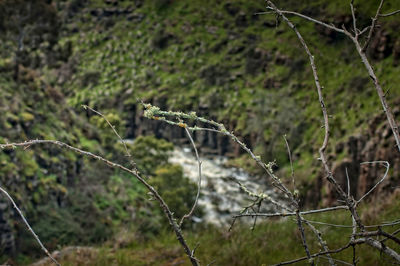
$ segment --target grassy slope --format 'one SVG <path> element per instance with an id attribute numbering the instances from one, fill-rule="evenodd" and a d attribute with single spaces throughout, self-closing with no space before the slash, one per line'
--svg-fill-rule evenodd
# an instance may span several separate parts
<path id="1" fill-rule="evenodd" d="M 250 230 L 248 226 L 238 224 L 233 231 L 228 232 L 226 228 L 221 229 L 207 228 L 199 231 L 184 233 L 190 245 L 199 244 L 196 255 L 204 265 L 213 262 L 217 265 L 268 265 L 305 256 L 298 230 L 294 222 L 289 219 L 279 221 L 275 220 L 260 222 L 254 231 Z M 177 265 L 189 265 L 189 262 L 183 253 L 172 232 L 166 231 L 156 237 L 145 240 L 135 237 L 135 231 L 130 231 L 130 234 L 125 233 L 114 241 L 93 250 L 69 253 L 60 261 L 65 265 L 78 265 L 82 264 L 91 265 Z M 320 231 L 331 249 L 339 248 L 346 244 L 348 239 L 342 236 L 351 234 L 351 228 L 337 228 L 321 225 L 315 225 Z M 392 265 L 390 259 L 367 246 L 355 247 L 359 265 Z M 347 213 L 339 211 L 334 215 L 329 214 L 308 216 L 308 219 L 329 223 L 350 225 L 351 221 Z M 374 213 L 382 218 L 368 218 L 368 224 L 376 224 L 384 220 L 397 219 L 398 204 L 394 205 L 392 203 Z M 312 232 L 306 229 L 311 252 L 317 252 L 321 249 L 313 236 Z M 334 259 L 348 261 L 352 260 L 353 253 L 351 247 L 342 253 L 334 255 Z M 327 260 L 320 257 L 318 265 L 327 265 Z M 399 202 L 399 194 L 390 200 Z M 385 229 L 392 233 L 396 228 L 386 227 Z M 309 265 L 304 261 L 296 265 Z"/>
<path id="2" fill-rule="evenodd" d="M 66 27 L 77 31 L 61 38 L 58 44 L 61 48 L 71 42 L 77 69 L 71 78 L 54 91 L 51 87 L 57 82 L 50 68 L 32 78 L 30 85 L 16 90 L 17 85 L 9 76 L 1 74 L 1 107 L 8 112 L 1 119 L 1 129 L 10 136 L 2 135 L 2 141 L 25 138 L 57 138 L 91 150 L 100 150 L 99 142 L 107 143 L 107 139 L 86 131 L 87 121 L 83 121 L 69 110 L 70 106 L 77 108 L 82 104 L 88 104 L 114 116 L 115 120 L 131 118 L 126 110 L 140 98 L 162 104 L 168 109 L 189 111 L 201 109 L 203 115 L 222 121 L 243 137 L 254 133 L 259 137 L 253 148 L 267 160 L 276 159 L 284 167 L 286 155 L 281 135 L 287 133 L 297 158 L 296 167 L 297 177 L 307 183 L 316 176 L 316 150 L 322 138 L 320 109 L 305 55 L 292 32 L 282 23 L 275 27 L 275 17 L 270 15 L 253 16 L 253 12 L 265 10 L 263 1 L 232 1 L 230 7 L 216 1 L 175 1 L 165 6 L 156 1 L 147 1 L 132 13 L 143 14 L 145 19 L 129 21 L 123 16 L 98 19 L 89 13 L 90 9 L 106 7 L 103 1 L 89 1 L 86 9 L 77 14 Z M 333 137 L 337 140 L 344 140 L 350 135 L 361 131 L 367 119 L 382 111 L 372 85 L 366 80 L 357 86 L 357 78 L 362 80 L 368 77 L 349 42 L 339 39 L 330 44 L 329 38 L 318 33 L 314 25 L 293 19 L 312 48 L 320 71 L 328 108 L 332 115 Z M 295 226 L 284 223 L 269 223 L 260 226 L 255 235 L 239 230 L 229 238 L 223 233 L 216 233 L 211 229 L 196 236 L 189 236 L 191 243 L 199 242 L 208 247 L 198 250 L 200 259 L 208 262 L 216 258 L 222 264 L 256 264 L 287 259 L 283 246 L 293 246 L 293 257 L 304 255 L 297 239 L 292 239 Z M 46 167 L 37 163 L 40 158 L 56 168 L 60 157 L 64 166 L 79 160 L 69 152 L 56 156 L 54 151 L 45 152 L 33 159 L 33 153 L 16 152 L 17 161 L 12 162 L 12 157 L 3 153 L 0 158 L 5 170 L 4 181 L 21 176 L 25 178 L 12 184 L 17 199 L 27 203 L 28 214 L 37 206 L 53 198 L 47 191 L 63 196 L 66 188 L 64 174 L 55 175 L 47 174 Z M 145 248 L 132 242 L 124 249 L 110 252 L 108 245 L 98 259 L 100 265 L 116 260 L 127 265 L 138 262 L 137 253 L 141 254 L 145 264 L 152 264 L 148 260 L 154 252 L 154 246 L 167 250 L 168 256 L 158 258 L 167 262 L 171 258 L 178 258 L 182 255 L 171 234 L 166 233 L 160 241 L 141 242 Z M 103 179 L 107 201 L 97 196 L 96 210 L 104 211 L 101 222 L 106 225 L 121 222 L 115 217 L 127 216 L 126 210 L 117 207 L 125 200 L 115 197 L 120 194 L 121 179 L 117 174 L 109 181 Z M 348 13 L 348 6 L 340 1 L 320 1 L 303 2 L 295 1 L 280 1 L 290 9 L 307 12 L 329 21 Z M 399 68 L 393 66 L 393 55 L 376 62 L 376 70 L 385 85 L 396 84 L 400 81 Z M 375 1 L 366 1 L 359 9 L 360 17 L 368 18 L 373 15 Z M 385 19 L 385 28 L 396 38 L 396 18 Z M 0 66 L 5 68 L 12 63 L 11 53 L 3 52 Z M 365 252 L 364 261 L 374 263 L 379 260 L 379 254 Z M 57 89 L 66 95 L 65 109 L 57 101 Z M 96 180 L 98 173 L 94 170 L 83 184 L 87 185 Z M 67 217 L 55 212 L 51 221 L 57 223 Z M 399 97 L 399 91 L 392 87 L 389 102 Z M 128 198 L 142 192 L 133 189 L 122 196 Z M 333 243 L 338 244 L 341 232 L 331 234 Z M 394 212 L 384 212 L 382 218 L 390 220 Z M 42 224 L 39 234 L 47 233 L 48 224 Z M 264 239 L 282 239 L 279 246 Z M 342 223 L 345 217 L 338 216 L 331 222 Z M 51 232 L 47 239 L 55 239 L 59 232 Z M 389 210 L 396 210 L 398 200 L 394 200 Z M 71 223 L 66 223 L 65 227 L 77 226 L 72 216 Z M 118 8 L 130 5 L 129 1 L 123 1 Z M 395 9 L 387 3 L 387 10 Z M 71 237 L 67 231 L 62 236 Z M 36 193 L 26 193 L 34 189 Z M 135 187 L 130 183 L 124 186 Z"/>
<path id="3" fill-rule="evenodd" d="M 275 18 L 269 15 L 253 16 L 254 12 L 263 10 L 263 4 L 257 1 L 235 1 L 230 3 L 239 10 L 233 15 L 229 15 L 224 2 L 208 1 L 175 2 L 158 8 L 148 2 L 134 12 L 146 15 L 142 21 L 133 23 L 125 21 L 123 17 L 114 17 L 109 28 L 99 25 L 96 30 L 88 21 L 97 20 L 86 12 L 82 15 L 87 20 L 80 24 L 81 32 L 68 38 L 79 43 L 74 52 L 81 57 L 79 72 L 67 87 L 71 89 L 70 103 L 77 106 L 83 102 L 106 109 L 119 110 L 122 117 L 128 117 L 122 110 L 128 106 L 136 103 L 136 98 L 160 103 L 168 109 L 189 111 L 202 109 L 204 115 L 223 121 L 240 135 L 245 136 L 255 132 L 259 137 L 255 150 L 269 160 L 276 158 L 280 164 L 286 164 L 284 143 L 269 145 L 264 143 L 275 141 L 279 143 L 281 134 L 287 133 L 299 160 L 295 164 L 297 176 L 305 182 L 310 182 L 316 174 L 317 161 L 314 152 L 322 140 L 321 113 L 306 56 L 293 33 L 282 23 L 275 27 Z M 350 42 L 340 38 L 331 41 L 317 31 L 315 25 L 293 18 L 312 49 L 319 69 L 329 112 L 332 116 L 332 139 L 343 141 L 349 136 L 362 131 L 368 119 L 381 112 L 380 103 L 364 69 Z M 304 255 L 295 226 L 292 222 L 263 223 L 252 233 L 241 228 L 231 234 L 209 229 L 193 235 L 188 233 L 189 242 L 201 244 L 197 254 L 202 261 L 207 263 L 215 259 L 218 265 L 253 265 L 276 262 Z M 95 264 L 149 265 L 155 262 L 168 265 L 183 259 L 172 235 L 167 234 L 148 242 L 133 241 L 126 247 L 115 251 L 105 247 Z M 306 2 L 285 1 L 282 5 L 293 10 L 306 12 L 330 22 L 343 15 L 349 15 L 349 7 L 341 1 L 312 1 Z M 384 84 L 397 84 L 400 80 L 399 69 L 394 67 L 393 56 L 388 56 L 382 60 L 374 61 L 376 71 Z M 358 250 L 363 265 L 376 265 L 388 262 L 366 246 Z M 347 242 L 342 237 L 344 229 L 321 228 L 332 248 Z M 358 8 L 360 17 L 371 18 L 375 7 L 374 1 L 369 1 Z M 315 217 L 329 222 L 341 224 L 349 222 L 345 213 L 335 216 Z M 393 211 L 398 207 L 395 199 L 386 212 L 380 213 L 385 221 L 395 218 Z M 90 72 L 100 76 L 97 82 L 82 86 L 81 81 Z M 396 24 L 395 19 L 388 18 L 384 25 L 393 37 L 398 37 L 392 26 Z M 334 258 L 349 260 L 352 255 L 349 250 Z M 397 90 L 392 92 L 389 101 L 393 102 L 399 95 Z M 92 3 L 91 7 L 104 7 L 103 2 Z M 163 250 L 161 254 L 154 254 L 154 248 Z M 313 250 L 318 251 L 317 244 L 313 242 Z M 265 149 L 274 150 L 271 156 Z M 379 222 L 376 217 L 369 222 Z M 359 23 L 369 22 L 360 18 Z M 281 118 L 283 123 L 276 123 Z"/>
<path id="4" fill-rule="evenodd" d="M 258 11 L 264 11 L 263 3 L 258 1 L 239 1 L 218 3 L 214 1 L 176 1 L 164 5 L 147 2 L 133 12 L 145 17 L 141 20 L 129 22 L 124 15 L 100 19 L 90 14 L 90 10 L 107 7 L 102 1 L 92 1 L 85 12 L 80 13 L 79 31 L 65 39 L 74 42 L 74 54 L 80 58 L 77 72 L 64 87 L 69 93 L 69 103 L 75 106 L 85 103 L 114 112 L 119 112 L 122 118 L 131 119 L 127 110 L 137 102 L 137 98 L 158 103 L 168 109 L 188 111 L 194 110 L 225 123 L 243 137 L 256 136 L 252 147 L 267 160 L 277 160 L 282 167 L 287 163 L 285 148 L 281 136 L 286 133 L 299 162 L 297 166 L 299 177 L 305 181 L 315 176 L 314 166 L 318 164 L 314 157 L 316 149 L 322 140 L 321 113 L 306 56 L 292 31 L 283 22 L 275 27 L 275 17 L 271 15 L 252 15 Z M 316 25 L 293 18 L 312 49 L 319 69 L 328 111 L 333 117 L 331 121 L 333 145 L 362 130 L 368 119 L 381 112 L 380 104 L 373 87 L 351 43 L 339 36 L 333 42 L 317 31 Z M 333 2 L 322 1 L 302 4 L 292 1 L 281 4 L 295 10 L 310 13 L 329 22 L 349 14 L 348 6 L 339 1 Z M 383 84 L 395 84 L 400 81 L 399 69 L 393 66 L 393 56 L 375 62 L 377 72 Z M 360 25 L 369 22 L 365 18 L 372 16 L 375 6 L 374 1 L 369 1 L 358 8 Z M 396 23 L 394 18 L 385 19 L 384 26 L 394 39 L 399 35 L 392 29 Z M 394 89 L 389 98 L 391 102 L 400 96 Z M 117 7 L 122 9 L 130 4 L 124 2 Z M 391 8 L 389 3 L 385 8 Z"/>

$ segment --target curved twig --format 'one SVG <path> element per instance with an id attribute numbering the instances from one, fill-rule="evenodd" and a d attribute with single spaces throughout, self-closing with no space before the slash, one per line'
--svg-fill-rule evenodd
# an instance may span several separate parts
<path id="1" fill-rule="evenodd" d="M 373 161 L 371 162 L 365 162 L 361 163 L 361 165 L 366 164 L 370 164 L 381 163 L 385 164 L 386 169 L 385 173 L 381 179 L 367 192 L 355 203 L 358 204 L 366 197 L 375 190 L 377 186 L 381 184 L 385 179 L 386 178 L 389 171 L 390 165 L 387 161 Z"/>
<path id="2" fill-rule="evenodd" d="M 182 226 L 184 219 L 191 217 L 197 205 L 200 194 L 201 189 L 202 173 L 202 163 L 199 156 L 198 151 L 195 144 L 193 139 L 190 133 L 187 128 L 185 128 L 185 132 L 186 132 L 194 149 L 196 157 L 198 164 L 198 187 L 196 196 L 195 201 L 191 209 L 188 214 L 186 214 L 182 217 L 180 221 L 179 226 Z"/>
<path id="3" fill-rule="evenodd" d="M 155 189 L 142 178 L 136 170 L 132 170 L 126 167 L 108 160 L 100 156 L 87 151 L 85 151 L 67 144 L 63 142 L 55 140 L 32 140 L 19 143 L 14 143 L 0 144 L 0 149 L 13 149 L 16 147 L 24 147 L 32 145 L 43 144 L 50 144 L 54 145 L 71 150 L 75 152 L 92 158 L 101 161 L 110 167 L 120 169 L 132 175 L 147 188 L 154 197 L 160 204 L 168 220 L 176 235 L 178 240 L 184 249 L 192 264 L 196 266 L 199 265 L 197 259 L 193 257 L 192 252 L 182 234 L 181 230 L 167 204 Z"/>
<path id="4" fill-rule="evenodd" d="M 13 206 L 17 211 L 23 221 L 27 227 L 29 232 L 32 234 L 40 246 L 41 248 L 45 253 L 56 265 L 60 265 L 60 263 L 53 257 L 42 243 L 38 236 L 37 235 L 33 230 L 17 205 L 10 195 L 9 196 L 8 192 L 1 187 L 0 186 L 0 190 L 3 194 L 7 195 L 6 196 L 11 202 Z"/>

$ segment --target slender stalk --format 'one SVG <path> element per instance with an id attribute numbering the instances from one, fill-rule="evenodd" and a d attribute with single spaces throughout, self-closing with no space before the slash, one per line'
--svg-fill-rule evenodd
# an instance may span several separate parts
<path id="1" fill-rule="evenodd" d="M 27 227 L 29 232 L 33 235 L 36 241 L 40 246 L 41 248 L 45 253 L 56 265 L 60 265 L 60 264 L 49 252 L 42 243 L 38 236 L 37 235 L 29 224 L 27 220 L 20 209 L 19 209 L 17 205 L 13 199 L 8 193 L 8 192 L 1 187 L 0 186 L 0 191 L 10 200 L 13 206 L 17 211 L 23 221 Z"/>
<path id="2" fill-rule="evenodd" d="M 168 206 L 163 199 L 153 187 L 144 180 L 139 174 L 136 170 L 132 170 L 121 165 L 108 160 L 100 156 L 87 151 L 85 151 L 67 144 L 63 142 L 55 140 L 31 140 L 20 143 L 14 143 L 0 144 L 0 149 L 13 149 L 16 147 L 24 147 L 33 145 L 44 144 L 50 144 L 54 145 L 71 150 L 75 152 L 92 158 L 100 161 L 106 164 L 107 166 L 120 169 L 132 175 L 148 189 L 152 195 L 159 203 L 168 220 L 185 252 L 191 261 L 192 265 L 199 265 L 197 260 L 192 254 L 191 250 L 187 244 L 180 227 L 177 223 L 173 215 Z"/>
<path id="3" fill-rule="evenodd" d="M 196 196 L 195 201 L 191 209 L 188 214 L 185 214 L 181 219 L 179 226 L 182 226 L 184 219 L 190 218 L 192 215 L 197 205 L 200 194 L 201 189 L 202 173 L 202 163 L 199 156 L 198 151 L 195 144 L 193 139 L 188 129 L 186 127 L 185 130 L 192 145 L 195 152 L 197 163 L 198 161 L 198 182 L 197 187 L 198 187 Z"/>

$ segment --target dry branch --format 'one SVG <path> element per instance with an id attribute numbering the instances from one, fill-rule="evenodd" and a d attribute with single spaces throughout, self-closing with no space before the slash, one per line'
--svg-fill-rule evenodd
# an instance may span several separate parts
<path id="1" fill-rule="evenodd" d="M 372 37 L 373 31 L 376 26 L 376 22 L 378 17 L 384 17 L 396 14 L 400 12 L 400 10 L 395 11 L 388 14 L 379 14 L 383 4 L 383 0 L 381 0 L 380 4 L 377 10 L 376 15 L 373 19 L 371 24 L 368 28 L 369 30 L 369 34 L 367 38 L 367 41 L 362 48 L 357 36 L 365 32 L 367 28 L 360 32 L 356 31 L 354 36 L 344 28 L 340 29 L 333 25 L 318 20 L 297 12 L 283 10 L 279 10 L 274 7 L 271 1 L 267 1 L 269 5 L 268 9 L 273 10 L 277 13 L 283 17 L 284 14 L 294 15 L 333 30 L 340 33 L 344 34 L 352 40 L 359 55 L 375 87 L 382 106 L 394 136 L 398 150 L 400 151 L 400 138 L 399 129 L 395 120 L 393 113 L 390 108 L 386 101 L 385 94 L 375 73 L 365 53 L 365 50 L 368 45 L 369 41 Z M 355 15 L 353 19 L 355 25 Z"/>
<path id="2" fill-rule="evenodd" d="M 200 194 L 201 189 L 202 173 L 202 163 L 199 156 L 198 151 L 195 144 L 193 139 L 190 133 L 186 127 L 185 130 L 185 131 L 188 137 L 189 138 L 195 152 L 196 159 L 198 163 L 198 182 L 197 187 L 198 187 L 196 196 L 195 201 L 191 209 L 188 214 L 186 214 L 182 217 L 180 221 L 179 226 L 182 226 L 184 219 L 190 218 L 192 215 L 197 205 Z"/>
<path id="3" fill-rule="evenodd" d="M 113 168 L 117 168 L 132 175 L 147 188 L 154 198 L 158 201 L 168 220 L 176 235 L 179 242 L 182 246 L 185 252 L 193 265 L 199 265 L 197 260 L 192 254 L 191 250 L 187 244 L 180 227 L 177 223 L 173 215 L 168 206 L 163 199 L 153 187 L 144 180 L 139 174 L 136 170 L 132 170 L 126 167 L 108 160 L 100 156 L 87 151 L 82 150 L 57 140 L 31 140 L 20 143 L 14 143 L 0 144 L 0 149 L 13 149 L 17 147 L 24 147 L 33 145 L 44 144 L 50 144 L 54 145 L 71 150 L 77 153 L 100 161 L 104 163 L 108 166 Z"/>
<path id="4" fill-rule="evenodd" d="M 10 200 L 13 206 L 17 211 L 23 221 L 27 227 L 29 232 L 33 235 L 36 241 L 40 246 L 41 248 L 45 253 L 56 265 L 60 265 L 58 261 L 53 257 L 42 243 L 38 236 L 37 235 L 34 231 L 29 224 L 27 220 L 20 209 L 19 209 L 17 205 L 13 199 L 8 193 L 8 192 L 1 187 L 0 186 L 0 191 Z"/>

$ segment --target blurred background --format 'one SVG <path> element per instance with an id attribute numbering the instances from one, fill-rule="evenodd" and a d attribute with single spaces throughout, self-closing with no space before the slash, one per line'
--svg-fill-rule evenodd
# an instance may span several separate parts
<path id="1" fill-rule="evenodd" d="M 140 172 L 158 189 L 178 218 L 188 212 L 196 196 L 197 164 L 190 143 L 183 129 L 144 118 L 139 99 L 167 110 L 190 112 L 224 123 L 228 131 L 232 131 L 265 162 L 276 161 L 276 174 L 290 185 L 290 166 L 283 135 L 287 137 L 292 152 L 296 181 L 303 209 L 339 204 L 318 160 L 318 151 L 323 139 L 322 116 L 308 58 L 293 31 L 273 14 L 256 14 L 265 11 L 266 2 L 259 0 L 195 1 L 151 0 L 124 1 L 110 0 L 0 0 L 0 143 L 38 139 L 59 140 L 122 164 L 129 165 L 123 146 L 102 118 L 80 106 L 87 105 L 103 113 L 126 141 Z M 50 251 L 59 250 L 65 263 L 73 265 L 184 265 L 187 261 L 157 203 L 148 200 L 147 191 L 131 176 L 75 153 L 53 146 L 46 145 L 0 151 L 0 184 L 14 198 L 41 239 Z M 331 139 L 327 151 L 334 175 L 340 184 L 346 184 L 346 167 L 349 174 L 353 196 L 358 198 L 371 188 L 386 170 L 380 164 L 359 166 L 362 161 L 387 160 L 391 165 L 388 177 L 362 210 L 362 218 L 371 223 L 394 219 L 399 206 L 400 157 L 374 87 L 351 41 L 338 33 L 297 18 L 292 18 L 315 56 L 331 125 Z M 253 219 L 244 220 L 228 233 L 231 217 L 250 201 L 231 179 L 242 180 L 257 192 L 266 191 L 280 201 L 278 193 L 272 189 L 268 179 L 250 158 L 228 138 L 209 132 L 196 132 L 193 136 L 204 163 L 204 180 L 200 205 L 192 219 L 185 223 L 185 233 L 191 246 L 200 243 L 197 253 L 204 265 L 215 260 L 216 265 L 256 265 L 274 263 L 304 255 L 296 226 L 290 219 L 261 221 L 254 231 L 249 230 Z M 387 99 L 398 121 L 400 114 L 400 31 L 399 15 L 381 19 L 367 52 L 387 94 Z M 14 265 L 29 264 L 45 256 L 5 197 L 0 197 L 0 262 Z M 351 28 L 352 20 L 348 1 L 334 0 L 302 1 L 275 1 L 279 8 L 297 11 L 335 25 Z M 369 25 L 379 3 L 375 0 L 354 1 L 360 29 Z M 343 231 L 323 227 L 332 248 L 348 241 L 341 239 Z M 389 262 L 376 253 L 366 252 L 360 257 L 364 266 Z M 339 212 L 336 216 L 320 215 L 315 219 L 344 224 L 352 224 L 347 214 Z M 399 9 L 397 0 L 384 4 L 383 13 Z M 262 205 L 264 211 L 274 211 L 272 206 Z M 350 258 L 351 254 L 345 252 L 337 258 Z M 317 243 L 310 243 L 311 247 L 318 250 Z"/>

